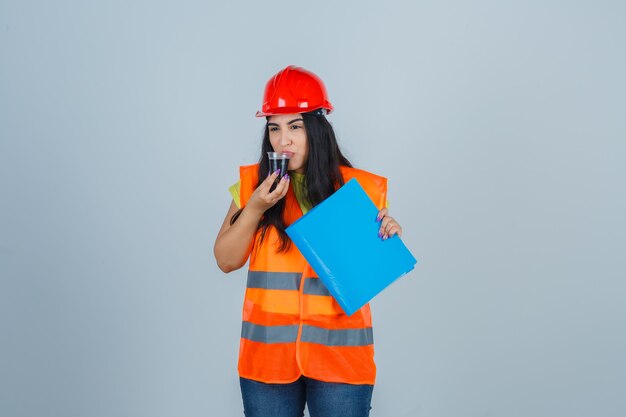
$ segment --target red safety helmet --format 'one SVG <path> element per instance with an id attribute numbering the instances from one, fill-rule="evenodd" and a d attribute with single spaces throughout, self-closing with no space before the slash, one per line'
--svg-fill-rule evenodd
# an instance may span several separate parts
<path id="1" fill-rule="evenodd" d="M 256 113 L 256 117 L 262 117 L 281 114 L 303 113 L 320 109 L 324 109 L 326 113 L 331 113 L 333 109 L 332 105 L 328 100 L 326 89 L 321 79 L 315 74 L 300 67 L 297 67 L 292 65 L 285 68 L 272 77 L 268 82 L 265 89 L 263 100 L 262 110 Z"/>

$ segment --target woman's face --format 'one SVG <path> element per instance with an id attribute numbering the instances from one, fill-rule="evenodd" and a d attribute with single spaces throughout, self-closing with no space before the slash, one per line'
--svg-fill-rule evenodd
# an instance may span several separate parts
<path id="1" fill-rule="evenodd" d="M 287 115 L 276 115 L 269 117 L 267 124 L 270 142 L 275 152 L 290 154 L 290 159 L 288 169 L 300 173 L 304 173 L 308 154 L 308 145 L 304 122 L 300 114 L 289 114 Z"/>

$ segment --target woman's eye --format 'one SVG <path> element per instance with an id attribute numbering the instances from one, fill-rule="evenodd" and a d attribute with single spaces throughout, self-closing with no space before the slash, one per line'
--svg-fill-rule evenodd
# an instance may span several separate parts
<path id="1" fill-rule="evenodd" d="M 297 125 L 291 125 L 291 128 L 295 130 L 296 129 L 298 129 L 302 127 L 303 126 Z"/>
<path id="2" fill-rule="evenodd" d="M 277 131 L 279 129 L 276 127 L 270 127 L 269 130 L 271 132 Z"/>

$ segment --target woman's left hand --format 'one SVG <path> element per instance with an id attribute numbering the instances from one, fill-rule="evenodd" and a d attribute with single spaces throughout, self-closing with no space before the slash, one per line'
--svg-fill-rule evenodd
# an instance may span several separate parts
<path id="1" fill-rule="evenodd" d="M 402 233 L 402 229 L 398 222 L 393 218 L 388 215 L 388 209 L 384 208 L 380 210 L 377 217 L 378 221 L 381 221 L 381 226 L 379 230 L 379 237 L 385 240 L 392 236 L 396 234 L 401 237 Z"/>

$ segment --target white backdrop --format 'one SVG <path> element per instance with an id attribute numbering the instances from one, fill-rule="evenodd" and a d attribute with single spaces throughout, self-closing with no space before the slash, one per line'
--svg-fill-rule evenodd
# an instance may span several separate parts
<path id="1" fill-rule="evenodd" d="M 0 415 L 10 417 L 243 416 L 236 371 L 245 270 L 225 275 L 215 265 L 211 246 L 231 200 L 226 188 L 237 179 L 237 166 L 257 161 L 263 121 L 255 118 L 268 77 L 291 63 L 315 71 L 325 82 L 336 110 L 330 117 L 343 148 L 356 166 L 389 177 L 391 214 L 403 224 L 405 242 L 420 261 L 416 270 L 389 288 L 373 301 L 378 377 L 371 416 L 486 417 L 616 417 L 625 415 L 626 287 L 625 165 L 626 7 L 621 1 L 329 2 L 82 1 L 49 2 L 0 0 Z"/>

